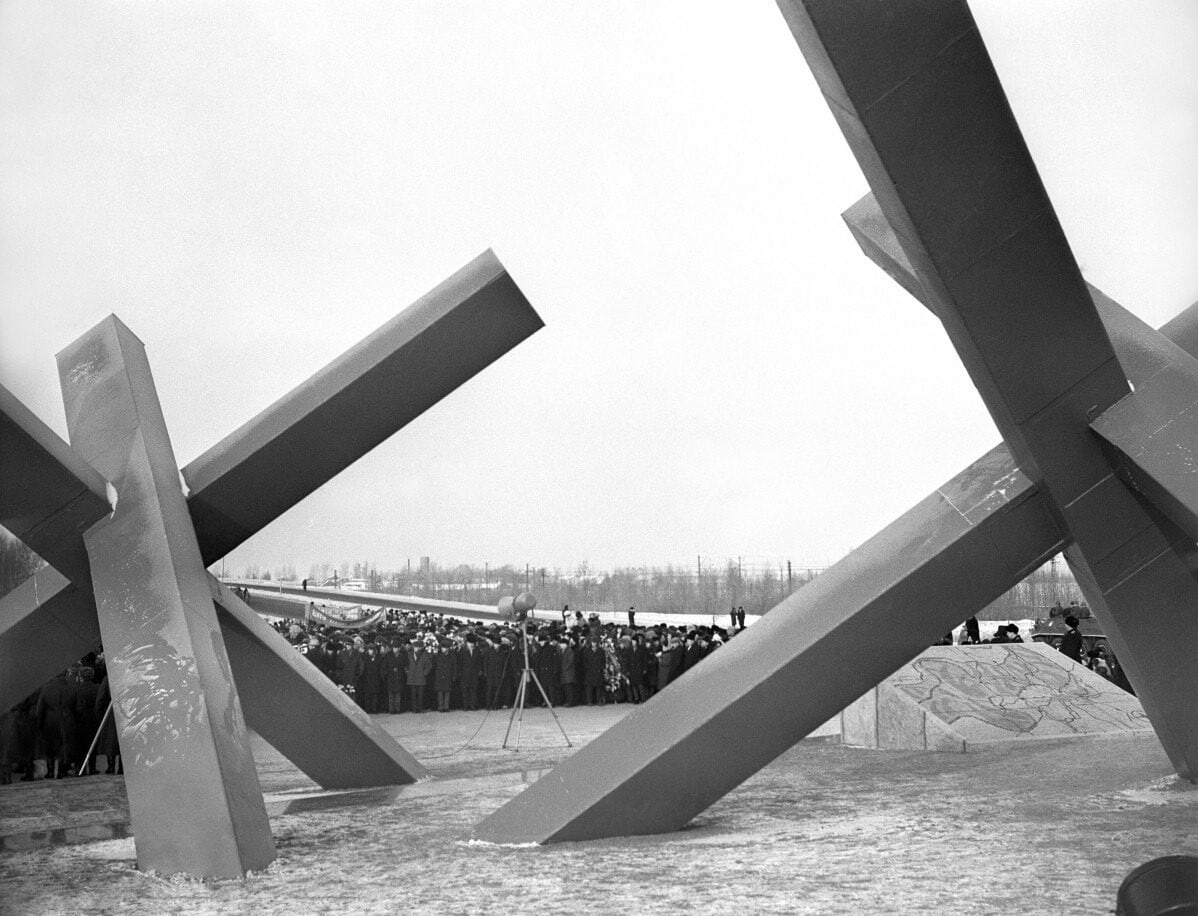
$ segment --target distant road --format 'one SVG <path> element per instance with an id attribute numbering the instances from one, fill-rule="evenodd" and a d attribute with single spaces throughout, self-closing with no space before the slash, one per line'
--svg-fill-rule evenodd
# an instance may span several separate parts
<path id="1" fill-rule="evenodd" d="M 258 609 L 280 616 L 303 618 L 303 610 L 308 601 L 399 609 L 418 612 L 425 611 L 464 619 L 504 621 L 495 606 L 392 594 L 309 586 L 306 590 L 297 584 L 261 580 L 228 578 L 221 580 L 227 585 L 251 589 Z M 637 626 L 653 626 L 659 623 L 677 626 L 700 625 L 714 625 L 727 629 L 730 623 L 728 615 L 692 614 L 662 614 L 636 611 Z M 539 607 L 530 617 L 539 620 L 561 620 L 561 611 Z M 598 613 L 601 622 L 623 624 L 627 622 L 626 611 Z M 746 626 L 760 619 L 758 615 L 745 614 Z"/>

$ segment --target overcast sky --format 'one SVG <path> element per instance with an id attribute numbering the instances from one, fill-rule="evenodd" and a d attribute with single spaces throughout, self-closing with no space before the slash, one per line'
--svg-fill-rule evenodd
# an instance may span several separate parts
<path id="1" fill-rule="evenodd" d="M 389 569 L 428 554 L 434 561 L 604 567 L 747 556 L 824 566 L 862 542 L 996 442 L 997 434 L 939 325 L 860 254 L 838 215 L 868 190 L 773 0 L 578 2 L 59 2 L 0 0 L 0 381 L 65 437 L 54 354 L 113 311 L 145 342 L 181 467 L 489 246 L 494 248 L 547 326 L 235 552 L 228 567 L 367 560 Z M 971 5 L 1086 278 L 1156 326 L 1198 297 L 1198 5 L 1187 0 L 991 1 Z"/>

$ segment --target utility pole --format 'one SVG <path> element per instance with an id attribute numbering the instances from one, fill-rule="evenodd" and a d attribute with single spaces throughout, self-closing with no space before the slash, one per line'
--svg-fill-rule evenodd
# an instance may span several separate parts
<path id="1" fill-rule="evenodd" d="M 791 562 L 789 559 L 786 563 L 787 571 L 788 594 L 793 591 L 793 584 Z"/>

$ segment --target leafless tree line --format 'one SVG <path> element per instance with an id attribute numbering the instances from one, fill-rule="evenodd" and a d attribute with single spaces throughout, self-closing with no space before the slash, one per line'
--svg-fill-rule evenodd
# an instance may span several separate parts
<path id="1" fill-rule="evenodd" d="M 790 562 L 737 558 L 715 561 L 699 557 L 694 564 L 619 568 L 609 571 L 595 570 L 585 561 L 570 571 L 527 564 L 476 564 L 440 565 L 426 559 L 387 571 L 368 561 L 313 564 L 306 575 L 313 584 L 359 580 L 370 591 L 417 595 L 486 604 L 496 603 L 502 596 L 529 589 L 537 596 L 540 608 L 570 607 L 583 613 L 621 611 L 633 607 L 646 612 L 707 614 L 720 618 L 732 607 L 744 607 L 748 614 L 763 614 L 821 574 L 823 567 L 799 566 Z M 978 614 L 980 619 L 1010 620 L 1043 617 L 1057 600 L 1066 605 L 1083 597 L 1065 563 L 1058 556 Z M 295 566 L 284 565 L 268 571 L 253 565 L 244 570 L 245 578 L 299 580 Z"/>

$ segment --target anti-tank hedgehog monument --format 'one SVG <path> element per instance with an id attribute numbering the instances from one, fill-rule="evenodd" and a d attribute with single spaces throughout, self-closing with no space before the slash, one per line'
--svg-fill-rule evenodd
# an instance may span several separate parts
<path id="1" fill-rule="evenodd" d="M 1101 621 L 1178 773 L 1198 778 L 1198 710 L 1185 701 L 1195 677 L 1186 647 L 1197 638 L 1198 505 L 1187 460 L 1198 438 L 1185 410 L 1198 394 L 1198 316 L 1187 312 L 1157 333 L 1082 280 L 965 3 L 779 2 L 783 13 L 873 190 L 844 214 L 863 251 L 941 320 L 1005 440 L 698 667 L 479 824 L 478 839 L 544 843 L 675 830 L 1062 549 Z M 141 868 L 206 876 L 240 875 L 269 863 L 274 849 L 244 731 L 251 726 L 321 785 L 347 787 L 412 781 L 424 774 L 418 763 L 296 657 L 205 568 L 541 325 L 494 257 L 486 255 L 183 470 L 184 494 L 140 341 L 111 317 L 59 355 L 70 446 L 2 391 L 3 478 L 24 483 L 3 493 L 0 520 L 52 565 L 3 599 L 0 615 L 0 684 L 7 707 L 105 637 Z M 327 758 L 301 736 L 313 718 L 356 752 Z"/>
<path id="2" fill-rule="evenodd" d="M 779 7 L 873 191 L 844 214 L 863 251 L 939 318 L 1005 440 L 679 681 L 484 820 L 474 831 L 479 839 L 544 843 L 676 830 L 1061 550 L 1102 623 L 1175 769 L 1186 780 L 1198 779 L 1198 675 L 1190 648 L 1198 644 L 1198 495 L 1191 458 L 1198 445 L 1198 425 L 1187 411 L 1198 396 L 1198 308 L 1155 332 L 1084 281 L 1031 159 L 968 6 L 960 0 L 900 3 L 830 0 L 779 0 Z"/>
<path id="3" fill-rule="evenodd" d="M 0 500 L 0 522 L 51 564 L 0 600 L 0 707 L 9 708 L 103 639 L 140 868 L 203 877 L 235 877 L 264 867 L 275 857 L 274 845 L 246 729 L 251 727 L 323 788 L 344 788 L 406 783 L 426 776 L 424 768 L 205 568 L 540 328 L 541 320 L 493 253 L 486 252 L 179 472 L 158 402 L 144 345 L 113 315 L 58 354 L 70 446 L 6 391 L 0 390 L 0 472 L 7 485 Z"/>

